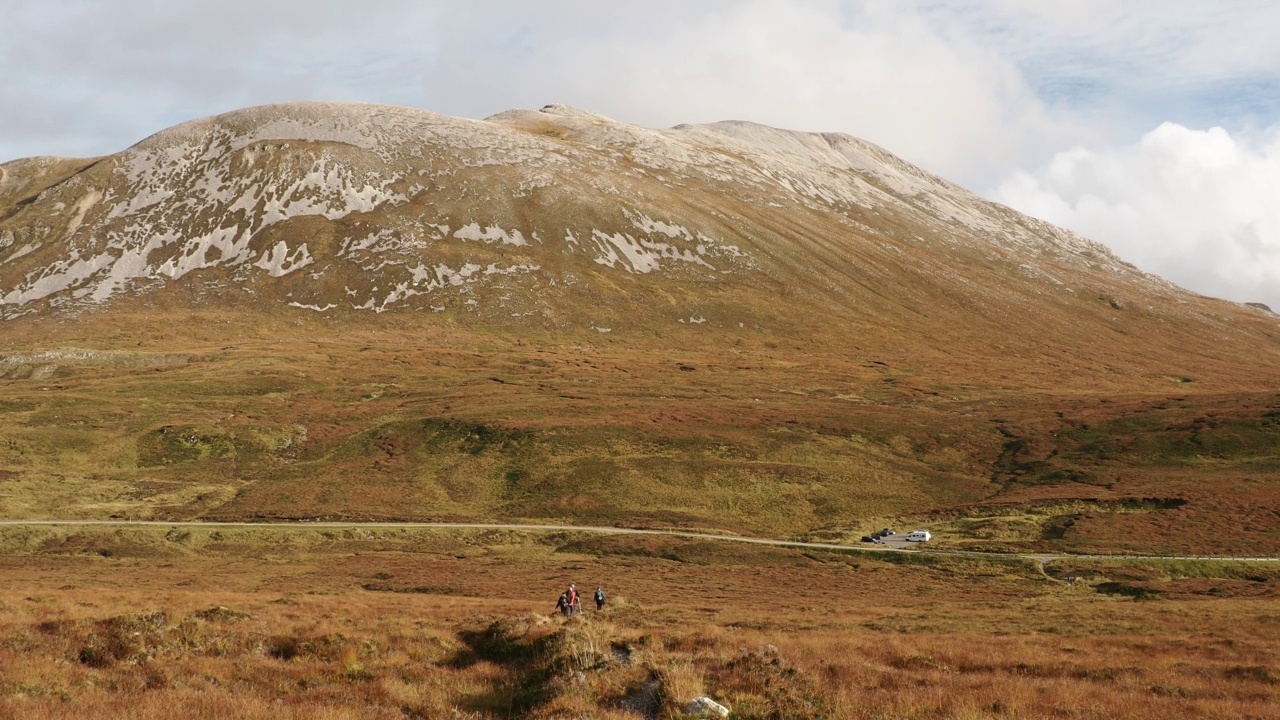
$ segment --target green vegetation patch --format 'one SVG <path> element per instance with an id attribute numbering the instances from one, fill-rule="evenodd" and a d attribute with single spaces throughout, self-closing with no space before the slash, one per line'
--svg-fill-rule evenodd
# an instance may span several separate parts
<path id="1" fill-rule="evenodd" d="M 1169 410 L 1150 410 L 1100 423 L 1078 427 L 1063 434 L 1063 460 L 1087 463 L 1100 460 L 1126 460 L 1153 463 L 1185 463 L 1199 459 L 1236 460 L 1264 457 L 1280 457 L 1280 410 L 1267 410 L 1256 415 L 1235 409 L 1231 415 L 1208 412 L 1203 414 L 1187 413 L 1175 415 Z"/>
<path id="2" fill-rule="evenodd" d="M 233 438 L 223 430 L 206 426 L 186 425 L 167 425 L 149 432 L 140 437 L 137 444 L 138 465 L 143 468 L 211 460 L 227 460 L 236 456 L 236 444 Z"/>

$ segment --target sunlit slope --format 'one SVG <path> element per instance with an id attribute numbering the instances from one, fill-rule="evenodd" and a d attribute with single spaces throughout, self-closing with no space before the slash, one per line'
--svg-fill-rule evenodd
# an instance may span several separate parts
<path id="1" fill-rule="evenodd" d="M 1120 343 L 1128 354 L 1166 353 L 1170 344 L 1211 353 L 1237 338 L 1274 361 L 1275 346 L 1257 347 L 1255 334 L 1275 328 L 1263 311 L 1201 300 L 1119 261 L 1103 247 L 978 198 L 853 137 L 790 132 L 737 122 L 652 131 L 558 106 L 473 121 L 384 106 L 300 104 L 260 107 L 182 125 L 157 134 L 125 152 L 91 163 L 39 160 L 7 164 L 0 185 L 0 318 L 52 312 L 64 315 L 139 305 L 231 306 L 337 315 L 386 312 L 436 314 L 449 322 L 530 332 L 662 332 L 686 325 L 806 337 L 825 330 L 860 347 L 907 341 L 946 346 L 946 355 L 1026 351 L 1099 361 Z"/>
<path id="2" fill-rule="evenodd" d="M 0 488 L 5 515 L 501 517 L 704 525 L 775 533 L 830 528 L 832 532 L 994 500 L 1179 494 L 1239 485 L 1251 462 L 1270 489 L 1269 394 L 1280 378 L 1276 317 L 1256 308 L 1196 296 L 1122 262 L 1102 246 L 977 197 L 855 138 L 728 122 L 651 131 L 557 105 L 475 121 L 381 105 L 294 104 L 253 108 L 170 128 L 119 154 L 94 160 L 30 159 L 0 165 Z M 1106 445 L 1099 464 L 1080 457 L 1080 426 L 1123 429 L 1127 412 L 1188 424 L 1208 404 L 1237 422 L 1266 426 L 1243 449 L 1165 493 L 1132 444 Z M 1042 537 L 1001 530 L 999 542 L 1066 542 L 1071 532 L 1048 529 Z M 1238 513 L 1269 512 L 1272 501 L 1260 499 Z M 1072 460 L 1060 473 L 1059 437 Z"/>

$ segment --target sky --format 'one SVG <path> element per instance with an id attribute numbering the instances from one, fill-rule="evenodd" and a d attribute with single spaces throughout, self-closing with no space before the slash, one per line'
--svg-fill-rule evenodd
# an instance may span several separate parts
<path id="1" fill-rule="evenodd" d="M 478 119 L 511 108 L 563 103 L 649 128 L 738 118 L 791 129 L 854 134 L 989 198 L 1104 242 L 1127 261 L 1200 293 L 1280 307 L 1280 41 L 1280 2 L 1272 0 L 472 0 L 183 0 L 0 0 L 0 162 L 33 155 L 92 156 L 116 152 L 169 125 L 253 105 L 298 100 L 355 101 L 396 104 Z"/>

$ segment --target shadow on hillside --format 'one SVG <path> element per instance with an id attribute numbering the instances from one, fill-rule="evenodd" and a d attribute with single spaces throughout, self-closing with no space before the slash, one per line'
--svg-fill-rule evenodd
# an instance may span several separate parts
<path id="1" fill-rule="evenodd" d="M 494 712 L 507 717 L 520 717 L 551 699 L 554 691 L 552 686 L 555 633 L 537 634 L 529 632 L 527 628 L 512 627 L 508 622 L 496 621 L 482 629 L 461 630 L 457 636 L 464 646 L 449 660 L 449 664 L 458 668 L 468 668 L 482 661 L 492 663 L 503 669 L 504 677 L 484 691 L 463 698 L 461 705 L 469 710 Z"/>

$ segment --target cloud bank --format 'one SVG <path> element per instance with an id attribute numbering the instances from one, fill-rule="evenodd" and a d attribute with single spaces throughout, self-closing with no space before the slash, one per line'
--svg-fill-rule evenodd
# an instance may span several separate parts
<path id="1" fill-rule="evenodd" d="M 1057 154 L 1048 165 L 1036 172 L 1017 172 L 999 186 L 994 196 L 1015 208 L 1102 241 L 1135 265 L 1202 293 L 1244 302 L 1259 301 L 1280 309 L 1280 128 L 1233 135 L 1221 128 L 1195 130 L 1165 122 L 1132 145 L 1094 149 L 1078 148 Z"/>
<path id="2" fill-rule="evenodd" d="M 923 12 L 910 2 L 731 0 L 616 2 L 480 0 L 466 3 L 387 0 L 361 8 L 339 0 L 191 0 L 181 3 L 48 3 L 41 0 L 15 0 L 0 31 L 0 106 L 0 160 L 30 154 L 93 155 L 117 151 L 165 126 L 254 104 L 296 100 L 350 100 L 399 104 L 470 117 L 558 102 L 650 127 L 738 119 L 803 130 L 848 132 L 873 142 L 948 178 L 973 186 L 987 186 L 1028 157 L 1038 160 L 1089 131 L 1062 111 L 1051 116 L 1012 60 L 947 17 Z"/>
<path id="3" fill-rule="evenodd" d="M 743 119 L 792 129 L 848 132 L 876 143 L 935 172 L 968 184 L 991 184 L 1000 169 L 1016 166 L 1025 156 L 1048 157 L 1048 149 L 1082 137 L 1065 112 L 1051 118 L 1010 59 L 900 3 L 755 2 L 661 3 L 657 15 L 628 3 L 590 11 L 586 26 L 579 6 L 566 10 L 513 11 L 530 42 L 517 50 L 519 63 L 510 62 L 511 39 L 486 32 L 482 17 L 464 11 L 451 16 L 456 27 L 447 34 L 429 81 L 432 92 L 447 97 L 502 98 L 502 102 L 536 107 L 552 99 L 638 124 L 661 128 L 680 123 Z M 490 104 L 489 113 L 506 108 Z"/>
<path id="4" fill-rule="evenodd" d="M 1274 212 L 1261 189 L 1274 181 L 1275 139 L 1280 120 L 1280 4 L 1269 0 L 1039 0 L 612 0 L 606 3 L 583 0 L 386 0 L 360 5 L 341 0 L 219 0 L 88 2 L 6 0 L 0 39 L 0 161 L 36 154 L 87 156 L 115 152 L 166 126 L 251 105 L 301 99 L 401 104 L 470 118 L 558 101 L 650 128 L 739 118 L 799 130 L 844 132 L 861 137 L 962 185 L 1110 244 L 1128 260 L 1199 291 L 1280 305 L 1280 290 L 1270 290 L 1279 258 Z"/>

